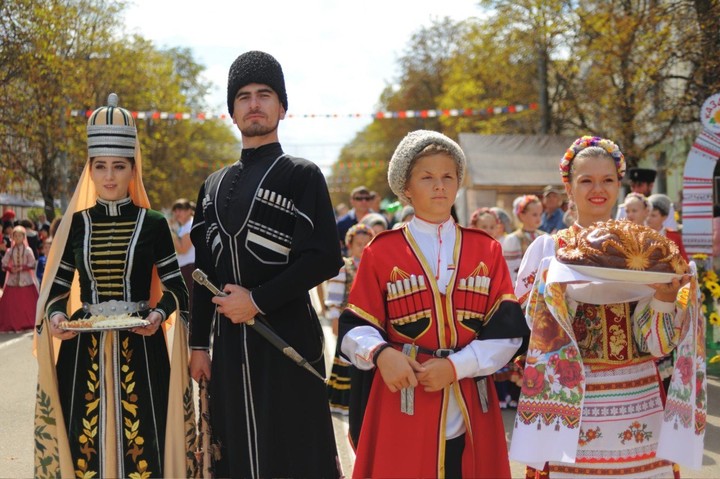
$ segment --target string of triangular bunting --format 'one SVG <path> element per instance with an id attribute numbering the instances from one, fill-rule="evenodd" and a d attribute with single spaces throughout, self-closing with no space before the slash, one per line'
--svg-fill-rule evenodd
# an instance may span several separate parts
<path id="1" fill-rule="evenodd" d="M 352 113 L 344 114 L 338 113 L 316 114 L 311 113 L 299 114 L 288 114 L 285 118 L 294 119 L 330 119 L 355 118 L 392 119 L 428 118 L 455 117 L 491 116 L 517 113 L 525 111 L 538 109 L 538 103 L 522 104 L 481 108 L 426 109 L 422 110 L 380 111 L 372 113 Z M 194 113 L 151 111 L 131 111 L 132 117 L 142 120 L 192 120 L 201 121 L 217 119 L 222 120 L 231 120 L 230 114 L 220 113 L 198 112 Z M 70 110 L 70 116 L 87 118 L 92 114 L 93 110 Z"/>

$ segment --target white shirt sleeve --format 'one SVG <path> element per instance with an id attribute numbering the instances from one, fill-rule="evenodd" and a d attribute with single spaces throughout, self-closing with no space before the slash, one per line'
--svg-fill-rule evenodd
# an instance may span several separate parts
<path id="1" fill-rule="evenodd" d="M 374 368 L 373 355 L 377 348 L 386 342 L 382 337 L 377 329 L 371 326 L 357 326 L 346 333 L 341 344 L 341 350 L 354 366 L 362 370 L 369 370 Z"/>
<path id="2" fill-rule="evenodd" d="M 484 376 L 490 375 L 500 369 L 508 363 L 521 345 L 523 338 L 510 338 L 506 339 L 475 340 L 459 351 L 448 356 L 448 359 L 453 363 L 458 380 L 471 377 Z"/>

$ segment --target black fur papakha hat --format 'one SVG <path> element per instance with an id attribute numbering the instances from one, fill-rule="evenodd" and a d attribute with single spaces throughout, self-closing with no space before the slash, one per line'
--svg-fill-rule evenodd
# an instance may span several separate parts
<path id="1" fill-rule="evenodd" d="M 282 68 L 278 61 L 272 55 L 259 51 L 250 51 L 239 55 L 230 67 L 228 78 L 227 95 L 228 110 L 232 117 L 234 110 L 234 99 L 239 89 L 251 83 L 257 83 L 267 85 L 273 89 L 277 94 L 280 102 L 287 112 L 288 104 L 287 96 Z"/>
<path id="2" fill-rule="evenodd" d="M 656 176 L 656 170 L 643 168 L 630 168 L 628 171 L 630 181 L 636 183 L 654 183 Z"/>

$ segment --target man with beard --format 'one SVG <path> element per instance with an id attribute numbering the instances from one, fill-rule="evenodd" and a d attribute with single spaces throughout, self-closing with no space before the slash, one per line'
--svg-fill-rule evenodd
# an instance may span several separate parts
<path id="1" fill-rule="evenodd" d="M 285 116 L 288 104 L 282 68 L 275 58 L 265 52 L 251 51 L 240 55 L 230 67 L 227 93 L 228 109 L 242 136 L 243 150 L 239 161 L 210 175 L 200 189 L 191 237 L 196 250 L 196 265 L 228 296 L 215 298 L 206 288 L 195 287 L 191 326 L 191 374 L 195 380 L 209 379 L 212 438 L 220 445 L 221 458 L 215 465 L 215 477 L 340 477 L 325 383 L 292 362 L 247 324 L 251 320 L 265 322 L 324 376 L 323 333 L 307 290 L 336 275 L 342 264 L 333 211 L 324 176 L 314 163 L 284 154 L 278 139 L 278 124 Z M 212 336 L 212 361 L 208 354 Z"/>

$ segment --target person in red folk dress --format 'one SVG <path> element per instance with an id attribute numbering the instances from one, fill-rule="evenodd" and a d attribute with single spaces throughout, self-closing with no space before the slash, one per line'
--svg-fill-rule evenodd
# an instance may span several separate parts
<path id="1" fill-rule="evenodd" d="M 33 328 L 35 321 L 35 310 L 38 297 L 38 286 L 35 277 L 36 260 L 31 248 L 27 244 L 25 227 L 17 226 L 12 231 L 12 245 L 6 252 L 2 259 L 2 268 L 6 273 L 2 296 L 0 300 L 0 331 L 6 332 L 27 330 Z"/>
<path id="2" fill-rule="evenodd" d="M 398 146 L 389 164 L 388 180 L 395 195 L 415 208 L 415 217 L 401 228 L 379 233 L 365 249 L 349 298 L 347 309 L 341 314 L 339 339 L 342 353 L 357 368 L 373 376 L 369 389 L 351 386 L 351 394 L 368 393 L 365 414 L 355 414 L 353 408 L 364 400 L 350 402 L 351 437 L 357 449 L 353 477 L 431 477 L 448 478 L 511 477 L 503 425 L 493 381 L 486 378 L 506 364 L 522 348 L 529 331 L 515 296 L 500 244 L 483 231 L 460 227 L 451 216 L 451 209 L 466 168 L 464 153 L 456 143 L 438 132 L 420 130 L 409 133 Z M 352 423 L 361 417 L 362 425 Z"/>

